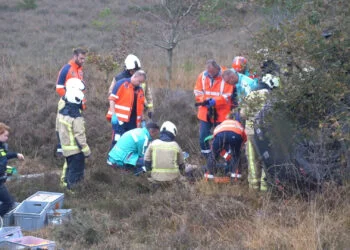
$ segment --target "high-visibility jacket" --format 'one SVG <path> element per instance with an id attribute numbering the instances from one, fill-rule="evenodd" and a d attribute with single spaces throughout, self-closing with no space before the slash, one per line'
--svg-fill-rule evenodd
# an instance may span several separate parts
<path id="1" fill-rule="evenodd" d="M 144 82 L 144 83 L 141 84 L 141 86 L 144 92 L 145 98 L 145 111 L 148 111 L 153 112 L 153 101 L 151 89 L 150 90 L 149 85 Z M 127 78 L 131 78 L 132 74 L 131 76 L 130 71 L 125 69 L 117 75 L 115 77 L 115 82 L 117 82 L 122 79 Z M 110 89 L 110 90 L 111 93 L 113 89 Z M 111 84 L 111 86 L 110 88 L 113 86 Z"/>
<path id="2" fill-rule="evenodd" d="M 119 121 L 125 122 L 129 122 L 133 107 L 135 101 L 136 101 L 136 123 L 138 127 L 140 127 L 142 115 L 144 109 L 144 105 L 145 101 L 144 93 L 141 87 L 135 87 L 131 84 L 130 79 L 123 79 L 117 82 L 117 83 L 113 90 L 108 99 L 114 101 L 115 104 L 114 109 L 115 112 Z M 111 107 L 105 116 L 109 122 L 111 120 L 112 112 Z M 134 100 L 135 93 L 136 91 L 137 96 L 136 100 Z"/>
<path id="3" fill-rule="evenodd" d="M 122 135 L 118 141 L 110 151 L 109 154 L 109 160 L 114 164 L 121 166 L 127 164 L 135 166 L 137 162 L 138 158 L 143 157 L 148 145 L 152 138 L 149 133 L 149 131 L 145 128 L 137 128 L 128 131 Z"/>
<path id="4" fill-rule="evenodd" d="M 215 128 L 213 133 L 214 137 L 219 133 L 225 131 L 231 131 L 237 134 L 241 135 L 244 144 L 247 140 L 247 136 L 243 127 L 238 121 L 234 120 L 227 119 L 221 123 Z"/>
<path id="5" fill-rule="evenodd" d="M 203 102 L 210 98 L 215 99 L 216 103 L 215 107 L 217 114 L 217 118 L 216 122 L 220 123 L 225 120 L 227 115 L 230 111 L 232 103 L 231 99 L 235 86 L 229 84 L 225 82 L 220 74 L 214 78 L 211 78 L 205 70 L 198 76 L 194 90 L 195 99 L 197 103 Z M 205 106 L 199 106 L 197 115 L 198 119 L 204 121 L 208 122 L 207 118 L 208 108 Z"/>
<path id="6" fill-rule="evenodd" d="M 17 158 L 17 153 L 15 152 L 8 152 L 7 149 L 7 144 L 0 142 L 0 176 L 2 176 L 4 175 L 6 171 L 7 165 L 8 160 L 15 158 Z"/>
<path id="7" fill-rule="evenodd" d="M 175 179 L 180 176 L 179 166 L 184 165 L 184 160 L 182 151 L 180 147 L 177 142 L 173 141 L 167 142 L 169 141 L 164 141 L 157 139 L 150 144 L 146 151 L 144 159 L 146 161 L 152 161 L 152 167 L 151 176 L 153 180 L 160 181 L 170 181 Z"/>
<path id="8" fill-rule="evenodd" d="M 81 80 L 83 80 L 83 68 L 77 64 L 76 64 L 74 60 L 72 59 L 64 66 L 62 68 L 59 73 L 56 85 L 56 91 L 59 95 L 61 97 L 65 95 L 65 84 L 68 79 L 73 78 L 77 78 Z"/>
<path id="9" fill-rule="evenodd" d="M 85 125 L 84 118 L 80 116 L 75 118 L 65 115 L 58 113 L 58 130 L 60 141 L 62 146 L 63 154 L 66 157 L 83 152 L 85 156 L 89 156 L 91 152 L 89 147 L 87 143 L 85 132 Z"/>

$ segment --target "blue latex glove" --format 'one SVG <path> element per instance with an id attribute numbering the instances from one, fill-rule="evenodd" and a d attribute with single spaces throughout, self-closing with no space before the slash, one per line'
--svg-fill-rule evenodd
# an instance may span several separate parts
<path id="1" fill-rule="evenodd" d="M 146 127 L 146 122 L 147 121 L 143 120 L 141 122 L 141 127 L 144 128 Z"/>
<path id="2" fill-rule="evenodd" d="M 215 106 L 216 102 L 215 99 L 210 98 L 209 100 L 208 98 L 208 102 L 207 107 L 210 107 L 208 108 Z"/>
<path id="3" fill-rule="evenodd" d="M 113 114 L 111 118 L 111 121 L 112 125 L 117 125 L 118 123 L 118 119 L 116 114 Z"/>

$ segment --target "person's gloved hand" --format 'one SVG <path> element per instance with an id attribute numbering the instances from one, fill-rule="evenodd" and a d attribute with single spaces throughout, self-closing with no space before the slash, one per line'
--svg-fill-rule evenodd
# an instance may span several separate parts
<path id="1" fill-rule="evenodd" d="M 148 115 L 149 119 L 152 119 L 153 113 L 154 112 L 149 111 L 147 115 Z"/>
<path id="2" fill-rule="evenodd" d="M 141 122 L 141 128 L 146 128 L 146 122 L 147 121 L 143 120 Z"/>
<path id="3" fill-rule="evenodd" d="M 118 119 L 116 114 L 114 113 L 111 118 L 111 121 L 112 125 L 117 125 L 118 123 Z"/>
<path id="4" fill-rule="evenodd" d="M 209 100 L 208 98 L 208 102 L 207 107 L 210 107 L 208 108 L 215 106 L 216 102 L 215 99 L 210 98 Z"/>

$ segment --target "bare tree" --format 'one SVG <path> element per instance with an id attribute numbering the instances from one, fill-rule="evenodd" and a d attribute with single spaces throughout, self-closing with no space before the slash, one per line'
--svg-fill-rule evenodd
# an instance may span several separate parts
<path id="1" fill-rule="evenodd" d="M 212 32 L 216 29 L 220 27 L 218 24 L 212 25 L 203 18 L 206 12 L 209 12 L 214 9 L 219 1 L 217 0 L 210 1 L 204 0 L 158 0 L 157 3 L 150 8 L 145 8 L 134 5 L 144 14 L 145 18 L 151 19 L 155 25 L 155 37 L 151 38 L 151 44 L 165 50 L 167 54 L 167 71 L 166 78 L 169 88 L 172 76 L 173 52 L 179 42 L 183 40 L 191 38 L 194 36 L 204 35 Z"/>

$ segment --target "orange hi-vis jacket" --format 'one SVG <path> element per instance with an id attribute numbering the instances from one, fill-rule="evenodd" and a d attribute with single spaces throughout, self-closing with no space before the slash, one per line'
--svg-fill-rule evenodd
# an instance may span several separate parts
<path id="1" fill-rule="evenodd" d="M 134 101 L 137 101 L 136 107 L 137 111 L 136 110 L 137 120 L 136 118 L 137 127 L 140 127 L 141 123 L 141 120 L 144 108 L 145 98 L 144 93 L 141 87 L 134 87 L 131 83 L 129 78 L 117 82 L 117 84 L 110 95 L 108 100 L 113 100 L 115 104 L 114 110 L 116 114 L 119 121 L 125 122 L 129 122 L 132 111 Z M 112 112 L 110 108 L 106 115 L 106 120 L 111 121 Z M 136 90 L 137 96 L 137 100 L 134 100 L 134 94 Z"/>
<path id="2" fill-rule="evenodd" d="M 226 119 L 226 117 L 230 111 L 231 107 L 231 101 L 232 103 L 231 97 L 235 86 L 229 84 L 225 82 L 220 74 L 212 80 L 206 71 L 204 71 L 198 76 L 194 90 L 195 99 L 197 103 L 203 102 L 210 98 L 215 99 L 216 105 L 215 104 L 216 111 L 218 116 L 216 122 L 220 123 Z M 207 119 L 208 108 L 205 106 L 199 106 L 197 115 L 198 119 L 203 121 L 210 122 Z"/>
<path id="3" fill-rule="evenodd" d="M 224 121 L 215 128 L 213 132 L 214 138 L 218 133 L 226 131 L 230 131 L 235 133 L 241 135 L 244 144 L 247 140 L 247 136 L 243 127 L 239 122 L 235 120 L 228 119 Z"/>
<path id="4" fill-rule="evenodd" d="M 81 80 L 83 80 L 83 71 L 82 67 L 81 67 L 75 63 L 76 62 L 72 59 L 64 66 L 62 68 L 59 73 L 56 85 L 56 92 L 60 95 L 58 96 L 63 97 L 65 94 L 65 84 L 68 79 L 73 78 L 77 78 Z"/>

